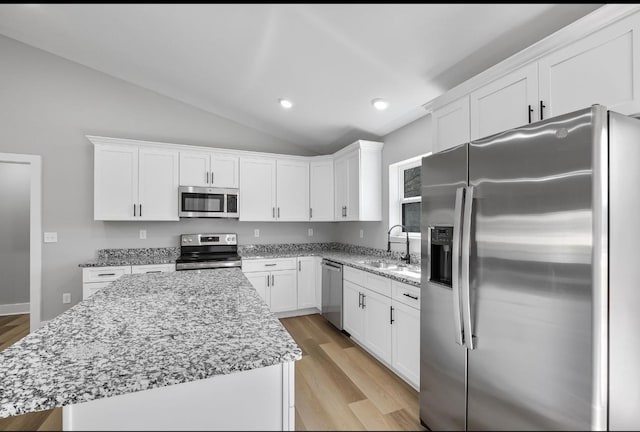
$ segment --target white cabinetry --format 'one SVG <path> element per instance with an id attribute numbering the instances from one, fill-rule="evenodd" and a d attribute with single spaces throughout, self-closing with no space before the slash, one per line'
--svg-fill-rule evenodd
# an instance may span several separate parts
<path id="1" fill-rule="evenodd" d="M 432 136 L 434 152 L 438 152 L 470 141 L 470 123 L 469 96 L 467 95 L 440 108 L 433 111 L 432 116 Z"/>
<path id="2" fill-rule="evenodd" d="M 269 289 L 269 294 L 270 300 L 269 304 L 272 312 L 282 312 L 294 310 L 297 308 L 297 272 L 294 268 L 293 270 L 284 270 L 271 272 L 271 279 Z"/>
<path id="3" fill-rule="evenodd" d="M 265 301 L 272 312 L 280 312 L 296 310 L 298 306 L 297 281 L 297 258 L 281 258 L 277 259 L 268 259 L 242 260 L 242 270 L 245 275 Z"/>
<path id="4" fill-rule="evenodd" d="M 276 220 L 276 160 L 272 158 L 242 157 L 240 163 L 240 185 L 239 212 L 241 221 L 269 221 Z"/>
<path id="5" fill-rule="evenodd" d="M 392 367 L 415 388 L 419 388 L 420 378 L 420 288 L 402 283 L 392 281 L 392 304 L 393 310 L 392 339 Z"/>
<path id="6" fill-rule="evenodd" d="M 488 84 L 471 93 L 470 98 L 470 139 L 473 140 L 533 122 L 538 119 L 538 87 L 537 64 L 531 64 Z"/>
<path id="7" fill-rule="evenodd" d="M 131 265 L 131 274 L 149 274 L 169 272 L 175 272 L 175 264 L 150 264 L 148 265 Z"/>
<path id="8" fill-rule="evenodd" d="M 135 145 L 113 144 L 95 144 L 94 163 L 94 220 L 178 220 L 177 194 L 178 190 L 178 150 Z"/>
<path id="9" fill-rule="evenodd" d="M 539 61 L 540 87 L 540 99 L 546 106 L 543 113 L 544 118 L 552 117 L 596 104 L 602 104 L 608 108 L 624 114 L 634 114 L 640 112 L 640 14 L 636 13 L 544 57 Z"/>
<path id="10" fill-rule="evenodd" d="M 332 159 L 316 161 L 310 162 L 310 179 L 309 184 L 310 206 L 309 215 L 311 221 L 334 221 L 334 164 Z"/>
<path id="11" fill-rule="evenodd" d="M 276 173 L 276 187 L 277 191 L 276 196 L 276 218 L 281 221 L 305 221 L 309 220 L 309 162 L 305 161 L 284 159 L 278 159 Z"/>
<path id="12" fill-rule="evenodd" d="M 360 286 L 347 280 L 343 280 L 343 326 L 344 330 L 350 333 L 351 337 L 362 342 L 364 339 L 364 310 L 362 307 L 362 298 L 364 289 Z"/>
<path id="13" fill-rule="evenodd" d="M 365 322 L 364 323 L 364 345 L 374 354 L 379 358 L 388 364 L 391 364 L 391 353 L 392 343 L 391 338 L 392 334 L 392 325 L 391 318 L 392 312 L 391 298 L 367 289 L 365 291 L 363 301 Z"/>
<path id="14" fill-rule="evenodd" d="M 317 306 L 316 289 L 316 271 L 317 261 L 316 257 L 298 257 L 297 290 L 297 308 L 300 309 L 313 308 Z"/>
<path id="15" fill-rule="evenodd" d="M 382 216 L 381 205 L 381 194 L 382 164 L 381 159 L 382 143 L 360 140 L 337 153 L 334 166 L 334 203 L 334 217 L 336 221 L 380 221 Z"/>
<path id="16" fill-rule="evenodd" d="M 267 271 L 258 271 L 249 273 L 247 272 L 244 273 L 247 278 L 267 305 L 270 306 L 270 297 L 268 291 L 268 286 L 270 286 L 270 281 L 271 273 Z"/>
<path id="17" fill-rule="evenodd" d="M 83 295 L 83 300 L 88 298 L 100 289 L 105 287 L 122 276 L 126 274 L 155 273 L 175 271 L 175 264 L 159 264 L 155 265 L 113 266 L 101 267 L 85 267 L 82 271 L 82 277 L 83 285 L 82 289 Z"/>
<path id="18" fill-rule="evenodd" d="M 238 188 L 239 182 L 239 157 L 235 155 L 220 153 L 199 151 L 180 151 L 180 185 L 187 186 L 219 187 L 228 188 Z"/>

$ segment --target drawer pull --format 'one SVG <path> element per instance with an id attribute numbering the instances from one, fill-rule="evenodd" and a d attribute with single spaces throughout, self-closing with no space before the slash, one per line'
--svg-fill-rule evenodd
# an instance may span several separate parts
<path id="1" fill-rule="evenodd" d="M 163 271 L 159 270 L 154 270 L 156 271 L 146 271 L 147 274 L 152 273 L 160 273 Z"/>
<path id="2" fill-rule="evenodd" d="M 264 266 L 271 267 L 269 266 L 274 266 L 278 265 L 274 263 L 272 264 L 264 264 Z"/>
<path id="3" fill-rule="evenodd" d="M 117 274 L 113 273 L 100 273 L 102 274 L 98 274 L 98 276 L 114 276 Z"/>
<path id="4" fill-rule="evenodd" d="M 403 295 L 412 299 L 417 300 L 418 300 L 418 297 L 416 296 L 411 295 L 407 293 L 403 293 Z"/>

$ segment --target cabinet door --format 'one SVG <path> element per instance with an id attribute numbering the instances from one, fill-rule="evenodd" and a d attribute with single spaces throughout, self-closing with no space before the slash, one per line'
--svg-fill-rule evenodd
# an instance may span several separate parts
<path id="1" fill-rule="evenodd" d="M 470 139 L 472 140 L 485 137 L 503 131 L 530 123 L 538 120 L 538 89 L 537 64 L 533 63 L 497 80 L 490 83 L 471 93 L 470 98 Z"/>
<path id="2" fill-rule="evenodd" d="M 392 304 L 394 309 L 393 314 L 394 321 L 392 325 L 392 367 L 396 370 L 415 387 L 419 387 L 420 379 L 420 311 L 414 308 L 398 302 L 393 301 Z"/>
<path id="3" fill-rule="evenodd" d="M 359 341 L 364 342 L 364 315 L 363 310 L 360 305 L 361 303 L 361 294 L 363 290 L 362 288 L 348 281 L 343 281 L 343 326 L 344 330 L 350 333 L 351 337 Z"/>
<path id="4" fill-rule="evenodd" d="M 332 160 L 325 160 L 327 161 L 310 162 L 310 221 L 334 221 L 334 173 Z"/>
<path id="5" fill-rule="evenodd" d="M 256 290 L 260 296 L 266 303 L 270 307 L 270 295 L 269 297 L 270 279 L 271 275 L 270 272 L 254 272 L 252 273 L 245 273 L 246 277 Z"/>
<path id="6" fill-rule="evenodd" d="M 180 171 L 179 185 L 184 186 L 200 186 L 205 187 L 210 185 L 210 180 L 209 175 L 211 169 L 210 164 L 211 153 L 204 152 L 180 151 L 179 157 L 180 161 Z"/>
<path id="7" fill-rule="evenodd" d="M 238 188 L 239 180 L 239 158 L 238 156 L 215 153 L 211 156 L 210 182 L 212 186 L 226 188 Z"/>
<path id="8" fill-rule="evenodd" d="M 336 221 L 345 220 L 346 218 L 345 208 L 347 204 L 347 190 L 348 186 L 347 179 L 347 162 L 345 157 L 336 160 L 334 166 L 335 170 L 334 175 L 334 218 Z"/>
<path id="9" fill-rule="evenodd" d="M 275 271 L 271 272 L 270 302 L 271 312 L 278 312 L 294 310 L 297 308 L 297 270 L 284 270 L 282 271 Z"/>
<path id="10" fill-rule="evenodd" d="M 543 113 L 546 118 L 570 112 L 596 104 L 600 104 L 623 114 L 634 114 L 640 112 L 640 14 L 634 14 L 549 55 L 544 57 L 539 61 L 540 97 L 546 106 Z"/>
<path id="11" fill-rule="evenodd" d="M 434 110 L 432 114 L 433 145 L 434 153 L 471 141 L 470 140 L 469 96 L 467 95 L 438 109 Z"/>
<path id="12" fill-rule="evenodd" d="M 285 221 L 309 221 L 309 162 L 305 161 L 291 160 L 282 159 L 277 161 L 277 191 L 276 195 L 277 201 L 277 205 L 276 216 L 278 220 Z"/>
<path id="13" fill-rule="evenodd" d="M 138 215 L 141 220 L 179 220 L 178 213 L 179 158 L 179 153 L 175 150 L 146 147 L 140 147 L 139 152 L 139 200 Z"/>
<path id="14" fill-rule="evenodd" d="M 359 220 L 360 175 L 360 151 L 358 150 L 349 155 L 346 159 L 347 171 L 347 189 L 346 212 L 346 220 Z"/>
<path id="15" fill-rule="evenodd" d="M 242 157 L 240 162 L 241 166 L 240 171 L 240 204 L 239 209 L 241 221 L 274 221 L 276 218 L 275 214 L 276 202 L 276 160 L 269 158 L 246 158 Z"/>
<path id="16" fill-rule="evenodd" d="M 298 259 L 297 288 L 297 305 L 298 309 L 312 308 L 317 306 L 316 291 L 316 257 L 303 257 Z"/>
<path id="17" fill-rule="evenodd" d="M 387 297 L 365 288 L 363 301 L 364 305 L 364 346 L 386 363 L 391 365 L 391 350 L 392 346 L 391 341 L 391 312 L 391 299 Z"/>
<path id="18" fill-rule="evenodd" d="M 82 293 L 82 300 L 86 300 L 98 291 L 102 289 L 111 284 L 111 282 L 94 282 L 92 283 L 84 283 Z"/>
<path id="19" fill-rule="evenodd" d="M 134 205 L 138 205 L 138 147 L 131 145 L 118 145 L 112 144 L 106 145 L 96 144 L 94 158 L 94 220 L 137 220 L 137 209 L 134 217 Z"/>

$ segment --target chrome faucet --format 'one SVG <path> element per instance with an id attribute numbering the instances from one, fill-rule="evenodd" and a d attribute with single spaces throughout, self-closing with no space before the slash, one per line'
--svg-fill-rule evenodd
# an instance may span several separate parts
<path id="1" fill-rule="evenodd" d="M 405 261 L 408 264 L 410 264 L 409 240 L 409 232 L 407 229 L 406 234 L 406 251 L 404 255 L 401 255 L 401 260 Z M 405 229 L 407 227 L 401 224 L 397 224 L 393 226 L 388 230 L 388 245 L 387 252 L 390 252 L 391 250 L 390 232 L 396 227 L 401 227 Z"/>

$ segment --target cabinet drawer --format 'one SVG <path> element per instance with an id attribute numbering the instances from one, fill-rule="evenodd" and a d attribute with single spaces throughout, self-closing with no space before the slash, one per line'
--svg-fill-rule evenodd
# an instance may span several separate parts
<path id="1" fill-rule="evenodd" d="M 85 300 L 90 297 L 96 292 L 102 289 L 111 284 L 111 282 L 93 282 L 91 283 L 84 283 L 83 286 L 82 294 L 83 300 Z"/>
<path id="2" fill-rule="evenodd" d="M 83 283 L 88 282 L 100 282 L 113 281 L 125 274 L 131 274 L 131 266 L 112 266 L 108 267 L 91 267 L 83 269 Z"/>
<path id="3" fill-rule="evenodd" d="M 353 267 L 343 266 L 343 279 L 351 282 L 361 286 L 365 286 L 367 272 L 360 270 L 352 268 Z"/>
<path id="4" fill-rule="evenodd" d="M 365 272 L 365 282 L 364 287 L 365 287 L 384 296 L 391 297 L 392 292 L 391 287 L 391 279 L 371 273 Z"/>
<path id="5" fill-rule="evenodd" d="M 399 302 L 417 309 L 420 309 L 420 288 L 399 282 L 393 281 L 392 284 L 392 299 Z"/>
<path id="6" fill-rule="evenodd" d="M 135 265 L 131 266 L 131 274 L 152 273 L 171 272 L 175 271 L 175 264 L 156 264 L 154 265 Z"/>
<path id="7" fill-rule="evenodd" d="M 242 259 L 242 271 L 246 273 L 252 272 L 263 271 L 286 270 L 297 270 L 297 258 L 279 258 L 277 259 Z"/>

